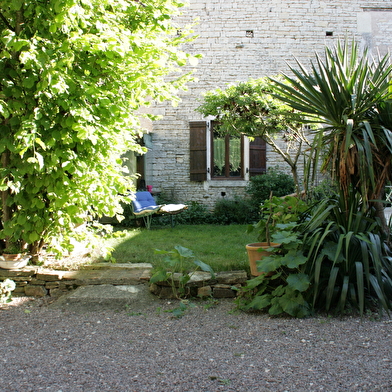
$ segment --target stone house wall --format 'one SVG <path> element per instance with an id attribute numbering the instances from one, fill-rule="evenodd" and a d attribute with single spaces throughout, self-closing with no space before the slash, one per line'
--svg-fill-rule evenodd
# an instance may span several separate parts
<path id="1" fill-rule="evenodd" d="M 176 22 L 180 28 L 198 18 L 198 24 L 194 26 L 194 31 L 199 37 L 193 42 L 188 44 L 184 49 L 194 54 L 199 53 L 203 56 L 196 68 L 194 76 L 198 79 L 189 85 L 188 91 L 181 93 L 181 103 L 175 109 L 168 103 L 155 106 L 155 113 L 163 116 L 161 120 L 154 123 L 151 137 L 152 145 L 145 157 L 145 179 L 147 184 L 152 185 L 154 191 L 159 192 L 177 202 L 198 201 L 212 207 L 220 197 L 232 197 L 243 194 L 247 181 L 231 181 L 221 180 L 198 182 L 191 182 L 189 174 L 189 122 L 203 120 L 202 116 L 194 110 L 199 105 L 203 92 L 220 87 L 224 88 L 227 84 L 284 72 L 288 72 L 287 62 L 294 66 L 294 56 L 306 65 L 310 59 L 314 59 L 315 52 L 323 53 L 325 45 L 335 45 L 338 39 L 355 38 L 362 47 L 369 46 L 374 52 L 378 49 L 384 53 L 392 48 L 392 6 L 389 0 L 368 1 L 358 0 L 299 0 L 295 1 L 281 0 L 262 1 L 254 0 L 243 2 L 236 0 L 190 0 L 190 6 L 184 9 L 184 15 L 177 18 Z M 289 168 L 278 155 L 271 152 L 267 145 L 267 167 L 278 166 L 289 173 Z"/>

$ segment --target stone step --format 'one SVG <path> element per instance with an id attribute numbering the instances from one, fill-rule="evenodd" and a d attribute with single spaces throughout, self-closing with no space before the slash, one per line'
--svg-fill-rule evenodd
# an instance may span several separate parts
<path id="1" fill-rule="evenodd" d="M 116 285 L 104 284 L 102 285 L 84 286 L 80 287 L 66 295 L 62 296 L 49 306 L 53 308 L 66 308 L 75 311 L 98 311 L 106 308 L 112 310 L 123 310 L 128 309 L 134 312 L 138 311 L 141 312 L 153 304 L 157 301 L 157 297 L 150 293 L 148 286 L 143 284 L 131 285 Z"/>

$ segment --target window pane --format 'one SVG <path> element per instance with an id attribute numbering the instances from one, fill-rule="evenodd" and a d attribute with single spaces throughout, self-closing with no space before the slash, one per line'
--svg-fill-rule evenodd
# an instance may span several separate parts
<path id="1" fill-rule="evenodd" d="M 238 177 L 242 177 L 242 146 L 241 137 L 219 135 L 216 131 L 213 134 L 213 177 L 224 177 L 222 178 Z"/>
<path id="2" fill-rule="evenodd" d="M 213 146 L 213 176 L 216 177 L 220 177 L 225 176 L 225 170 L 226 166 L 225 161 L 225 138 L 224 136 L 220 136 L 216 133 L 214 133 Z"/>
<path id="3" fill-rule="evenodd" d="M 230 169 L 230 177 L 237 177 L 241 176 L 241 139 L 238 137 L 230 137 L 230 147 L 229 145 L 230 151 L 229 165 Z"/>

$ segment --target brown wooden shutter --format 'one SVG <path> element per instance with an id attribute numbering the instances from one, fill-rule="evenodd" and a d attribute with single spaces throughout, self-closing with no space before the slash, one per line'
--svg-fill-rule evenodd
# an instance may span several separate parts
<path id="1" fill-rule="evenodd" d="M 266 142 L 260 137 L 254 137 L 254 141 L 250 142 L 250 149 L 249 153 L 250 157 L 249 162 L 250 163 L 249 172 L 250 176 L 260 175 L 266 173 Z"/>
<path id="2" fill-rule="evenodd" d="M 190 181 L 196 181 L 201 182 L 207 180 L 207 154 L 206 125 L 206 121 L 196 121 L 194 122 L 190 122 Z"/>

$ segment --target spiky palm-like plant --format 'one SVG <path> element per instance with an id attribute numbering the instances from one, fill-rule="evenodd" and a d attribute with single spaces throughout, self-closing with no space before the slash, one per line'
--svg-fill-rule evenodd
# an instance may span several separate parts
<path id="1" fill-rule="evenodd" d="M 392 121 L 389 85 L 392 69 L 388 55 L 375 60 L 370 57 L 366 49 L 361 55 L 357 45 L 353 40 L 351 48 L 347 40 L 333 48 L 326 48 L 324 59 L 317 55 L 316 62 L 311 64 L 310 72 L 297 60 L 298 69 L 290 67 L 295 77 L 284 75 L 286 83 L 276 80 L 275 84 L 278 98 L 297 110 L 306 113 L 310 121 L 325 124 L 324 128 L 319 130 L 323 135 L 323 144 L 328 150 L 322 167 L 330 172 L 337 180 L 346 200 L 352 188 L 361 194 L 366 209 L 369 201 L 378 207 L 379 215 L 383 219 L 382 204 L 373 200 L 380 200 L 386 181 L 391 180 L 392 138 Z"/>

